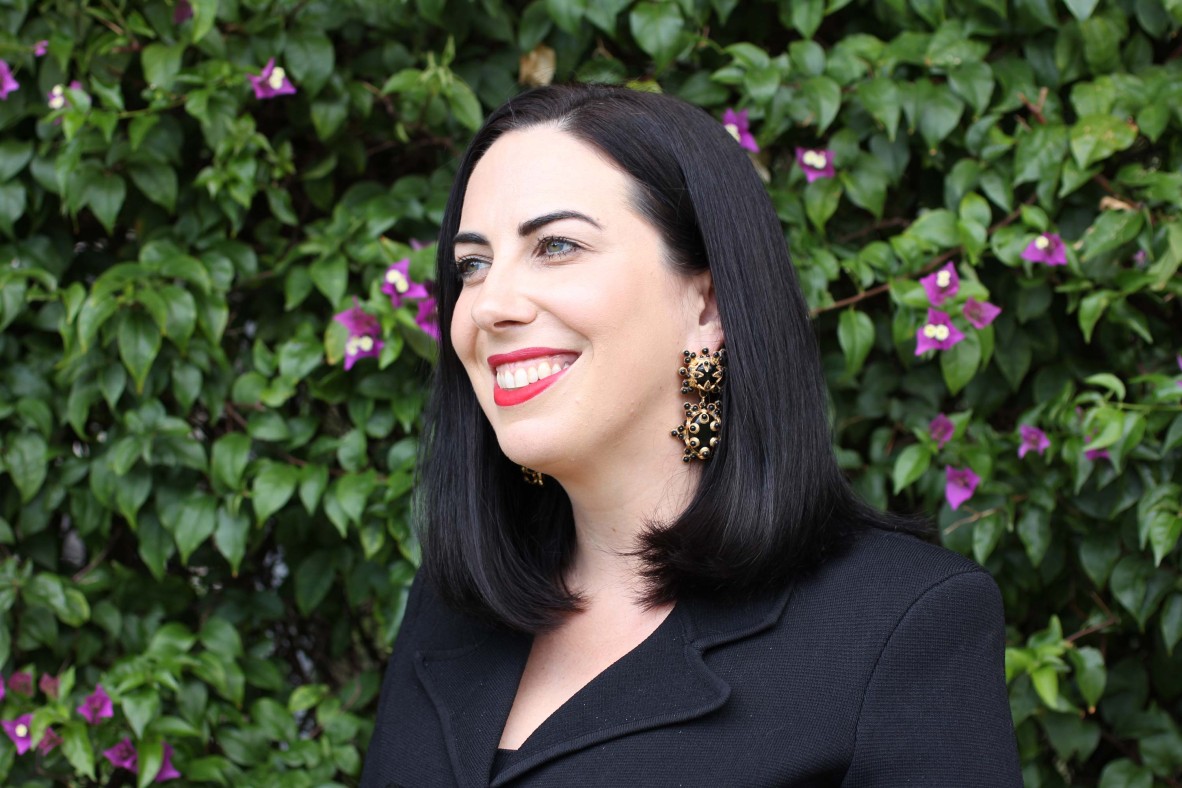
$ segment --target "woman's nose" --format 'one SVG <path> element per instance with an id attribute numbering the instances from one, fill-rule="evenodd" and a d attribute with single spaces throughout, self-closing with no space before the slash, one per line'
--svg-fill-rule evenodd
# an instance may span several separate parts
<path id="1" fill-rule="evenodd" d="M 528 284 L 529 271 L 527 266 L 506 262 L 491 265 L 484 279 L 477 287 L 471 310 L 472 321 L 482 330 L 493 332 L 532 322 L 537 314 L 537 307 L 529 293 Z"/>

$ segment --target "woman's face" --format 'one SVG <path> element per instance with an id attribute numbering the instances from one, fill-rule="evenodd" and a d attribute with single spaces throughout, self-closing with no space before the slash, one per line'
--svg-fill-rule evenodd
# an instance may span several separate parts
<path id="1" fill-rule="evenodd" d="M 550 125 L 507 133 L 497 140 L 473 169 L 463 204 L 455 251 L 463 284 L 450 327 L 452 342 L 469 375 L 477 397 L 508 458 L 565 480 L 621 460 L 632 465 L 681 455 L 681 446 L 669 433 L 678 424 L 684 400 L 677 371 L 683 349 L 716 348 L 721 339 L 708 273 L 689 276 L 675 272 L 666 262 L 660 234 L 631 208 L 631 179 L 592 148 Z"/>

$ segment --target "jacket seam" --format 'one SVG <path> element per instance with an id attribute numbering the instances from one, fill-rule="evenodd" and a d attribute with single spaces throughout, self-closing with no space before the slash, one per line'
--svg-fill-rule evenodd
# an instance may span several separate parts
<path id="1" fill-rule="evenodd" d="M 851 751 L 849 764 L 843 777 L 843 782 L 853 764 L 858 748 L 864 705 L 870 688 L 873 684 L 883 656 L 893 640 L 904 620 L 908 617 L 912 610 L 932 592 L 955 578 L 979 573 L 988 574 L 978 567 L 969 567 L 941 578 L 923 589 L 901 613 L 892 628 L 890 633 L 885 639 L 863 688 L 862 695 L 859 702 L 855 725 L 854 740 Z"/>

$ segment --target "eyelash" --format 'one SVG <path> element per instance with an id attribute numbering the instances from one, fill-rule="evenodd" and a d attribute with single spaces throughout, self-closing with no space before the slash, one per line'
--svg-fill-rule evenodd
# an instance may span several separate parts
<path id="1" fill-rule="evenodd" d="M 559 259 L 568 256 L 582 247 L 578 244 L 567 238 L 559 236 L 545 236 L 538 239 L 535 249 L 549 260 Z M 473 269 L 465 269 L 469 263 L 487 263 L 488 261 L 482 257 L 469 255 L 458 259 L 454 261 L 457 276 L 462 280 L 466 280 L 470 278 L 477 272 Z M 551 243 L 562 243 L 573 247 L 567 251 L 556 253 L 547 253 L 542 250 Z"/>

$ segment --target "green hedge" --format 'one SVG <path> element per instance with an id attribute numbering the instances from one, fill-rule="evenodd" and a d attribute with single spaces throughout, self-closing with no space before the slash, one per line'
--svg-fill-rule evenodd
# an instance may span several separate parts
<path id="1" fill-rule="evenodd" d="M 21 785 L 133 783 L 169 778 L 226 785 L 356 785 L 381 677 L 419 555 L 407 520 L 417 425 L 434 346 L 428 292 L 401 290 L 431 277 L 435 234 L 458 154 L 484 114 L 533 79 L 618 81 L 678 95 L 733 123 L 769 186 L 817 323 L 833 398 L 842 465 L 874 504 L 937 512 L 943 543 L 984 563 L 1003 588 L 1009 625 L 1008 681 L 1028 786 L 1174 786 L 1182 784 L 1182 592 L 1177 544 L 1182 527 L 1182 279 L 1182 3 L 1178 0 L 802 0 L 758 1 L 496 0 L 13 0 L 0 9 L 0 468 L 0 720 L 0 783 Z"/>

